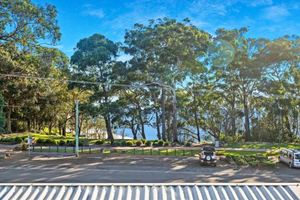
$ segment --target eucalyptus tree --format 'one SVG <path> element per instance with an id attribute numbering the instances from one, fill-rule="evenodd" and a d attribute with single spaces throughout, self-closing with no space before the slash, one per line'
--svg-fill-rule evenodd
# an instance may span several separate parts
<path id="1" fill-rule="evenodd" d="M 0 46 L 14 44 L 25 47 L 35 46 L 40 39 L 54 43 L 61 38 L 61 34 L 58 25 L 56 17 L 57 17 L 57 12 L 55 6 L 49 4 L 45 6 L 40 6 L 36 5 L 30 0 L 2 0 L 0 3 L 0 14 L 1 18 L 0 23 Z"/>
<path id="2" fill-rule="evenodd" d="M 90 99 L 90 103 L 86 106 L 87 110 L 93 109 L 98 111 L 104 118 L 109 141 L 110 140 L 113 141 L 112 124 L 112 111 L 113 107 L 111 103 L 113 100 L 114 95 L 113 93 L 113 89 L 111 85 L 115 81 L 113 78 L 113 70 L 114 66 L 118 66 L 119 64 L 116 60 L 117 54 L 119 49 L 119 45 L 106 38 L 102 35 L 98 34 L 95 34 L 87 38 L 82 39 L 77 43 L 75 52 L 71 58 L 71 64 L 73 64 L 72 71 L 72 77 L 77 80 L 97 82 L 100 84 L 96 85 L 87 84 L 75 85 L 80 88 L 92 90 L 93 94 Z"/>
<path id="3" fill-rule="evenodd" d="M 0 133 L 3 133 L 4 132 L 5 120 L 4 107 L 5 103 L 4 105 L 4 99 L 1 93 L 0 94 Z"/>
<path id="4" fill-rule="evenodd" d="M 249 141 L 251 134 L 251 116 L 254 116 L 255 109 L 251 105 L 255 97 L 255 93 L 259 92 L 259 85 L 266 70 L 272 68 L 276 65 L 280 65 L 288 59 L 290 59 L 292 50 L 291 46 L 279 40 L 270 40 L 262 38 L 255 39 L 246 37 L 245 34 L 249 31 L 245 28 L 231 30 L 217 29 L 216 36 L 214 39 L 216 43 L 226 43 L 220 48 L 213 48 L 218 50 L 213 52 L 213 55 L 224 55 L 225 51 L 230 59 L 222 60 L 220 61 L 218 56 L 210 56 L 215 61 L 223 63 L 218 65 L 212 62 L 212 69 L 215 70 L 215 75 L 219 90 L 223 92 L 225 98 L 232 107 L 232 118 L 236 116 L 236 110 L 234 107 L 236 97 L 240 101 L 243 108 L 244 125 L 245 133 L 245 139 Z M 232 125 L 234 124 L 232 120 Z"/>
<path id="5" fill-rule="evenodd" d="M 56 42 L 60 39 L 60 33 L 56 18 L 57 14 L 55 6 L 50 5 L 44 6 L 38 6 L 29 0 L 18 0 L 14 1 L 4 0 L 0 2 L 0 14 L 1 18 L 0 23 L 0 35 L 1 67 L 0 72 L 3 74 L 21 74 L 32 75 L 34 72 L 34 62 L 32 62 L 33 56 L 29 54 L 33 53 L 39 45 L 39 40 L 48 41 L 52 44 Z M 25 99 L 33 100 L 29 95 L 28 91 L 31 87 L 32 81 L 25 79 L 21 79 L 10 77 L 1 77 L 0 84 L 1 91 L 3 91 L 4 100 L 8 104 L 5 108 L 6 114 L 6 128 L 8 133 L 12 131 L 11 115 L 16 114 L 13 110 L 20 110 L 20 106 L 24 106 L 26 103 Z"/>
<path id="6" fill-rule="evenodd" d="M 164 18 L 165 19 L 150 20 L 148 25 L 139 24 L 135 24 L 134 29 L 126 32 L 125 37 L 125 52 L 132 56 L 131 63 L 135 65 L 137 70 L 148 75 L 148 76 L 144 83 L 155 83 L 162 86 L 161 103 L 161 113 L 162 135 L 162 139 L 166 140 L 166 121 L 165 112 L 166 90 L 171 90 L 173 94 L 172 113 L 172 126 L 173 142 L 177 142 L 177 117 L 176 96 L 175 92 L 177 83 L 181 82 L 186 78 L 187 74 L 195 68 L 202 67 L 201 63 L 197 60 L 206 50 L 209 38 L 209 34 L 193 26 L 187 19 L 182 22 L 178 22 L 172 19 Z M 170 87 L 165 87 L 166 84 Z"/>

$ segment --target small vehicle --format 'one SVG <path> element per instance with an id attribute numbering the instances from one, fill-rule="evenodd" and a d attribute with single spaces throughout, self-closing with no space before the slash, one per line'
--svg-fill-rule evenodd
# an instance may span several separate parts
<path id="1" fill-rule="evenodd" d="M 215 152 L 215 148 L 211 146 L 207 146 L 203 147 L 200 154 L 199 153 L 200 164 L 203 165 L 210 165 L 216 167 L 217 161 Z"/>
<path id="2" fill-rule="evenodd" d="M 279 158 L 279 162 L 281 162 L 287 164 L 291 168 L 295 167 L 300 168 L 300 152 L 299 150 L 289 149 L 285 149 L 281 150 Z"/>

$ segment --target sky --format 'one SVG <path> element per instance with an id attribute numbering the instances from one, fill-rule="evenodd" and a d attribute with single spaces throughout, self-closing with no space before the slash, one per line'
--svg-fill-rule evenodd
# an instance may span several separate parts
<path id="1" fill-rule="evenodd" d="M 182 20 L 188 17 L 194 25 L 212 34 L 219 28 L 225 28 L 230 29 L 243 27 L 247 27 L 250 29 L 248 37 L 263 37 L 273 39 L 285 35 L 300 34 L 300 0 L 33 0 L 33 2 L 39 5 L 51 4 L 56 6 L 58 13 L 58 21 L 62 34 L 62 40 L 55 46 L 61 50 L 69 56 L 73 54 L 77 42 L 81 39 L 90 36 L 95 33 L 99 33 L 116 42 L 123 42 L 124 35 L 125 31 L 132 28 L 135 23 L 148 23 L 148 19 L 154 19 L 166 17 Z M 120 59 L 126 60 L 126 56 L 122 55 Z"/>

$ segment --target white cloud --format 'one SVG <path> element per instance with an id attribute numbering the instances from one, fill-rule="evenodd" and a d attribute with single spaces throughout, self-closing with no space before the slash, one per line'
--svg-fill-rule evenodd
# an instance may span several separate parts
<path id="1" fill-rule="evenodd" d="M 268 6 L 273 4 L 273 1 L 271 0 L 248 0 L 248 3 L 249 5 L 254 7 L 259 6 L 264 6 L 268 5 Z"/>
<path id="2" fill-rule="evenodd" d="M 98 8 L 94 8 L 91 4 L 85 4 L 83 7 L 83 14 L 86 15 L 96 17 L 101 19 L 102 18 L 106 15 L 105 14 L 103 10 Z"/>
<path id="3" fill-rule="evenodd" d="M 289 15 L 289 11 L 288 10 L 285 6 L 281 5 L 282 6 L 277 5 L 276 6 L 272 6 L 265 9 L 264 8 L 263 17 L 266 19 L 276 21 L 280 20 Z"/>
<path id="4" fill-rule="evenodd" d="M 102 9 L 91 9 L 93 10 L 89 10 L 85 13 L 88 15 L 93 16 L 99 18 L 103 18 L 105 15 Z"/>

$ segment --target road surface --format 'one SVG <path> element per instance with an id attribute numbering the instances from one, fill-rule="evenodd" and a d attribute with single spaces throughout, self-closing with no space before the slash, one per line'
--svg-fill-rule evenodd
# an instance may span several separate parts
<path id="1" fill-rule="evenodd" d="M 238 183 L 253 182 L 300 182 L 299 169 L 290 169 L 286 166 L 281 164 L 276 168 L 272 169 L 268 168 L 261 169 L 251 168 L 242 168 L 235 170 L 233 166 L 222 162 L 218 162 L 218 167 L 200 167 L 197 157 L 184 158 L 149 156 L 145 157 L 141 156 L 118 155 L 102 156 L 96 154 L 86 155 L 79 158 L 71 157 L 50 157 L 37 155 L 29 157 L 24 153 L 13 155 L 12 159 L 0 160 L 0 182 L 4 183 L 13 182 L 50 182 L 73 183 L 146 183 L 199 182 L 234 182 Z"/>

